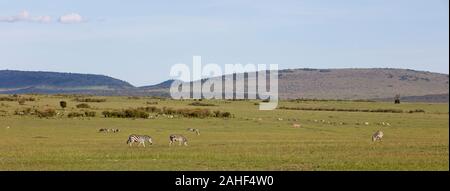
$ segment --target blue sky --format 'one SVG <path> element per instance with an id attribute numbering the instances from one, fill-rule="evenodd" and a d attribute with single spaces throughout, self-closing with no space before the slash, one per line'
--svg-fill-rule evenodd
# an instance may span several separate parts
<path id="1" fill-rule="evenodd" d="M 449 53 L 449 0 L 311 0 L 251 1 L 247 0 L 209 1 L 204 0 L 140 1 L 99 0 L 95 1 L 81 0 L 16 0 L 12 1 L 0 0 L 0 69 L 35 70 L 103 74 L 125 80 L 137 86 L 154 84 L 169 78 L 170 67 L 177 63 L 192 64 L 192 55 L 202 55 L 203 63 L 232 64 L 279 64 L 279 68 L 370 68 L 375 67 L 406 68 L 444 73 L 448 73 Z"/>

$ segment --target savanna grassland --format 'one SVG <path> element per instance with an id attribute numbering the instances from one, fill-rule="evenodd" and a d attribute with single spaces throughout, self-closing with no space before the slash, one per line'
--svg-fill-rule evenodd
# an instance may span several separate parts
<path id="1" fill-rule="evenodd" d="M 0 101 L 0 170 L 308 170 L 449 170 L 449 104 L 411 103 L 394 104 L 385 102 L 343 101 L 280 101 L 279 108 L 287 107 L 292 109 L 279 109 L 271 111 L 259 111 L 257 101 L 241 101 L 207 100 L 199 101 L 209 106 L 190 105 L 194 100 L 174 100 L 145 97 L 94 97 L 106 100 L 102 102 L 86 102 L 90 108 L 79 108 L 75 106 L 82 103 L 73 96 L 53 95 L 20 95 L 26 98 L 35 98 L 21 103 L 11 100 Z M 203 109 L 232 113 L 231 117 L 194 117 L 149 113 L 150 118 L 110 118 L 102 115 L 102 111 L 119 111 L 123 109 L 140 107 Z M 129 147 L 126 143 L 129 134 L 145 134 L 153 137 L 153 145 L 145 147 Z M 168 136 L 174 133 L 185 135 L 189 141 L 189 146 L 169 146 Z M 56 115 L 49 117 L 20 113 L 28 109 L 38 111 L 55 110 Z M 382 142 L 372 142 L 371 135 L 378 130 L 382 130 L 385 135 Z M 96 117 L 67 117 L 72 112 L 83 113 L 87 111 L 95 112 Z M 109 128 L 120 129 L 119 133 L 98 133 L 99 128 Z M 186 128 L 198 128 L 202 134 L 197 135 Z M 61 109 L 59 101 L 67 101 L 67 108 Z M 292 124 L 300 124 L 299 128 L 294 128 Z M 359 109 L 349 113 L 347 109 Z M 6 95 L 0 95 L 0 97 L 13 97 Z"/>

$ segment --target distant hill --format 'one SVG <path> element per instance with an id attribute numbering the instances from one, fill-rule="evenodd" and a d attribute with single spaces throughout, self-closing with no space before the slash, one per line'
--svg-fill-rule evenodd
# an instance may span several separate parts
<path id="1" fill-rule="evenodd" d="M 84 74 L 51 72 L 29 71 L 0 70 L 0 92 L 6 92 L 10 91 L 21 92 L 34 92 L 36 91 L 45 93 L 47 91 L 69 91 L 92 90 L 109 90 L 135 88 L 127 82 L 106 76 L 102 75 Z"/>
<path id="2" fill-rule="evenodd" d="M 404 69 L 377 68 L 367 69 L 312 69 L 306 68 L 304 69 L 291 69 L 279 70 L 278 74 L 279 78 L 278 83 L 279 95 L 281 99 L 295 99 L 299 98 L 316 99 L 342 99 L 349 100 L 362 99 L 379 100 L 383 99 L 391 100 L 396 94 L 400 94 L 401 97 L 412 101 L 416 100 L 426 100 L 429 102 L 435 100 L 441 102 L 446 99 L 444 95 L 449 93 L 449 78 L 448 74 L 444 74 L 429 72 Z M 256 79 L 249 78 L 243 74 L 236 74 L 237 81 L 241 83 L 244 81 L 256 82 Z M 224 76 L 210 78 L 216 81 L 224 78 Z M 148 92 L 152 88 L 147 88 Z M 421 98 L 418 97 L 425 96 Z"/>
<path id="3" fill-rule="evenodd" d="M 279 94 L 281 99 L 311 98 L 322 99 L 357 99 L 390 100 L 397 94 L 401 95 L 402 99 L 409 101 L 444 102 L 448 102 L 449 86 L 449 75 L 429 72 L 403 69 L 375 68 L 373 69 L 287 69 L 279 71 Z M 46 72 L 28 72 L 22 71 L 0 70 L 0 93 L 5 93 L 9 94 L 18 93 L 69 93 L 103 95 L 150 96 L 162 96 L 166 97 L 170 96 L 169 91 L 170 86 L 173 80 L 168 80 L 156 85 L 139 87 L 135 87 L 124 81 L 101 75 L 81 74 Z M 244 74 L 237 74 L 235 78 L 239 81 L 246 79 L 253 82 L 256 79 L 248 79 Z M 222 76 L 211 79 L 222 79 Z"/>
<path id="4" fill-rule="evenodd" d="M 295 98 L 302 97 L 306 98 L 343 99 L 363 99 L 386 98 L 393 97 L 399 93 L 402 97 L 409 96 L 421 96 L 433 94 L 449 94 L 449 74 L 444 74 L 404 69 L 391 69 L 377 68 L 375 69 L 329 69 L 325 70 L 317 69 L 303 69 L 281 70 L 279 73 L 279 87 L 280 97 L 287 98 Z"/>

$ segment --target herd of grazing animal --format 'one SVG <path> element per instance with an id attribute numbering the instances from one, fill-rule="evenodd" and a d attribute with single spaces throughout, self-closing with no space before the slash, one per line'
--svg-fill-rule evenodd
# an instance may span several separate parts
<path id="1" fill-rule="evenodd" d="M 372 142 L 380 141 L 381 142 L 384 135 L 384 134 L 381 130 L 377 130 L 372 136 Z M 328 122 L 324 120 L 319 120 L 315 119 L 314 122 L 318 123 L 318 122 L 331 124 L 335 124 L 335 122 Z M 300 124 L 296 123 L 292 123 L 292 127 L 295 128 L 301 128 L 302 126 Z M 376 124 L 386 126 L 391 126 L 391 124 L 387 122 L 381 122 Z M 370 123 L 369 122 L 365 122 L 362 124 L 366 125 L 370 125 Z M 348 124 L 344 122 L 341 122 L 338 124 L 343 125 Z M 356 123 L 356 125 L 360 125 L 360 123 Z M 279 122 L 281 118 L 278 118 L 278 120 Z"/>
<path id="2" fill-rule="evenodd" d="M 131 136 L 130 134 L 126 143 L 131 147 L 133 144 L 134 143 L 138 143 L 138 147 L 139 146 L 142 144 L 145 148 L 145 143 L 148 142 L 151 146 L 153 143 L 152 139 L 150 136 L 146 135 L 140 135 L 132 134 Z M 173 134 L 169 136 L 169 146 L 171 146 L 174 142 L 178 142 L 180 144 L 178 145 L 183 145 L 187 146 L 187 142 L 188 142 L 187 138 L 182 135 L 174 134 Z"/>
<path id="3" fill-rule="evenodd" d="M 131 147 L 135 143 L 137 143 L 137 146 L 143 145 L 144 148 L 147 141 L 150 145 L 154 144 L 151 137 L 147 135 L 143 135 L 131 134 L 131 136 L 130 134 L 126 143 L 127 144 Z M 188 145 L 188 141 L 186 137 L 182 135 L 176 134 L 171 134 L 169 137 L 169 146 L 170 146 L 176 142 L 178 142 L 180 146 L 181 145 L 187 146 Z M 110 129 L 102 128 L 97 132 L 109 133 L 107 132 L 112 132 L 114 133 L 119 132 L 119 129 Z M 188 128 L 187 131 L 194 132 L 198 135 L 200 135 L 200 133 L 199 129 L 192 128 Z"/>
<path id="4" fill-rule="evenodd" d="M 130 147 L 133 146 L 133 143 L 138 143 L 138 147 L 142 144 L 144 148 L 147 141 L 151 146 L 153 143 L 152 139 L 150 136 L 146 135 L 142 135 L 131 134 L 128 138 L 127 142 L 126 142 Z M 188 146 L 188 140 L 185 136 L 178 134 L 172 134 L 170 135 L 169 136 L 169 146 L 170 146 L 176 142 L 180 145 Z M 381 142 L 384 135 L 384 134 L 381 130 L 377 130 L 371 137 L 373 142 L 379 141 Z M 103 128 L 98 130 L 98 132 L 109 133 L 109 132 L 116 133 L 120 131 L 119 129 L 111 129 Z M 200 131 L 199 129 L 191 128 L 187 128 L 187 132 L 188 131 L 196 133 L 196 135 L 200 135 Z M 292 127 L 296 128 L 300 128 L 302 127 L 299 123 L 294 123 L 293 122 Z M 382 124 L 383 125 L 389 124 L 384 122 Z M 370 123 L 366 122 L 364 123 L 367 125 Z M 313 120 L 317 122 L 319 121 L 317 120 Z M 280 117 L 279 120 L 281 119 L 282 120 Z"/>

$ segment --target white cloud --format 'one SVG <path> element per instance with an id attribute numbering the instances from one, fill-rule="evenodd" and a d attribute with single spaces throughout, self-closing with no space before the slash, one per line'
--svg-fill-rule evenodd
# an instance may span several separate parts
<path id="1" fill-rule="evenodd" d="M 57 20 L 61 23 L 66 24 L 72 24 L 84 22 L 85 20 L 82 16 L 76 13 L 71 13 L 69 14 L 67 14 L 62 16 Z"/>
<path id="2" fill-rule="evenodd" d="M 5 17 L 0 17 L 0 22 L 11 22 L 9 23 L 18 22 L 31 22 L 46 23 L 50 23 L 52 20 L 53 19 L 49 16 L 30 16 L 29 12 L 25 10 L 21 12 L 18 15 Z"/>

